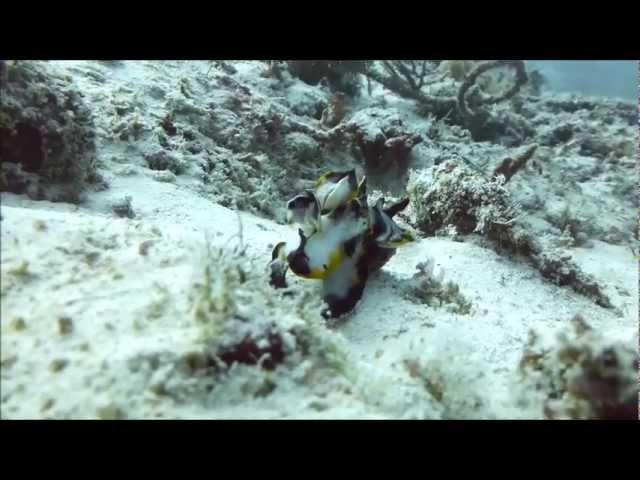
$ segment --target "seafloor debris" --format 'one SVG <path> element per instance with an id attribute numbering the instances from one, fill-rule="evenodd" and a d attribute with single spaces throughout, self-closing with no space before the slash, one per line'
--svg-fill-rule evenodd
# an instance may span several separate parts
<path id="1" fill-rule="evenodd" d="M 131 218 L 135 218 L 135 213 L 132 207 L 132 196 L 128 195 L 123 198 L 119 200 L 113 202 L 111 206 L 112 210 L 117 216 L 122 217 Z"/>
<path id="2" fill-rule="evenodd" d="M 168 170 L 177 175 L 179 175 L 185 171 L 185 162 L 176 154 L 162 150 L 152 154 L 146 155 L 145 159 L 150 169 L 159 171 Z"/>
<path id="3" fill-rule="evenodd" d="M 315 191 L 308 190 L 290 200 L 287 205 L 290 218 L 300 225 L 299 233 L 300 241 L 298 247 L 287 254 L 285 243 L 279 243 L 273 250 L 271 266 L 271 284 L 279 289 L 286 286 L 285 276 L 288 267 L 299 277 L 323 280 L 324 299 L 330 307 L 322 313 L 326 317 L 338 317 L 352 310 L 360 299 L 369 275 L 384 265 L 395 253 L 396 247 L 413 240 L 413 234 L 397 225 L 393 220 L 393 216 L 406 207 L 409 200 L 404 199 L 386 208 L 382 197 L 374 206 L 367 205 L 366 178 L 357 181 L 355 170 L 343 172 L 328 172 L 317 181 Z"/>
<path id="4" fill-rule="evenodd" d="M 126 414 L 124 410 L 115 403 L 110 403 L 102 407 L 98 408 L 96 413 L 98 418 L 102 420 L 122 420 L 126 419 Z"/>
<path id="5" fill-rule="evenodd" d="M 543 400 L 542 406 L 545 417 L 554 419 L 563 418 L 577 419 L 630 420 L 638 420 L 638 351 L 623 343 L 607 341 L 595 330 L 590 327 L 580 314 L 572 318 L 572 331 L 560 333 L 554 345 L 545 347 L 536 333 L 530 331 L 530 337 L 519 366 L 519 370 L 524 383 L 542 394 Z"/>
<path id="6" fill-rule="evenodd" d="M 200 340 L 204 346 L 204 357 L 197 359 L 197 365 L 215 370 L 235 364 L 254 365 L 270 371 L 287 361 L 293 355 L 316 355 L 318 348 L 325 351 L 318 360 L 327 361 L 331 368 L 338 368 L 344 362 L 337 346 L 324 338 L 328 332 L 317 330 L 322 327 L 319 313 L 321 301 L 304 291 L 288 288 L 289 295 L 275 296 L 265 277 L 256 273 L 259 269 L 254 259 L 245 254 L 242 248 L 231 250 L 210 247 L 207 252 L 201 277 L 195 282 L 193 311 L 200 331 Z"/>
<path id="7" fill-rule="evenodd" d="M 66 316 L 63 316 L 58 318 L 58 331 L 60 335 L 68 335 L 73 332 L 73 323 L 72 319 Z"/>
<path id="8" fill-rule="evenodd" d="M 80 202 L 82 192 L 89 183 L 104 188 L 104 183 L 96 172 L 95 134 L 92 116 L 82 97 L 69 76 L 59 74 L 42 62 L 21 61 L 6 66 L 6 79 L 3 83 L 0 107 L 0 190 L 27 194 L 31 199 L 57 201 Z"/>
<path id="9" fill-rule="evenodd" d="M 517 156 L 504 158 L 498 167 L 494 170 L 493 174 L 494 178 L 501 174 L 505 179 L 505 183 L 509 181 L 519 170 L 525 166 L 527 162 L 533 155 L 537 149 L 537 145 L 535 144 L 530 146 L 523 152 Z"/>
<path id="10" fill-rule="evenodd" d="M 405 284 L 408 291 L 413 297 L 430 306 L 435 306 L 442 307 L 453 313 L 465 315 L 470 313 L 472 305 L 470 301 L 461 293 L 458 285 L 452 281 L 444 282 L 444 270 L 440 269 L 438 273 L 435 273 L 435 260 L 429 257 L 427 260 L 416 265 L 417 271 L 411 279 Z"/>
<path id="11" fill-rule="evenodd" d="M 341 122 L 345 115 L 345 102 L 344 93 L 340 92 L 336 92 L 331 98 L 329 104 L 326 109 L 323 110 L 320 121 L 323 126 L 331 128 L 337 126 Z"/>
<path id="12" fill-rule="evenodd" d="M 543 250 L 532 256 L 534 263 L 544 278 L 546 278 L 561 286 L 569 285 L 577 292 L 591 298 L 599 305 L 606 308 L 611 308 L 612 306 L 610 299 L 602 290 L 602 288 L 593 277 L 581 271 L 577 264 L 573 262 L 570 255 L 562 254 L 554 250 Z"/>
<path id="13" fill-rule="evenodd" d="M 230 256 L 227 252 L 217 249 L 208 249 L 203 280 L 197 284 L 198 293 L 195 300 L 194 311 L 196 320 L 201 327 L 201 336 L 212 356 L 225 364 L 230 365 L 234 363 L 257 364 L 270 370 L 283 361 L 286 355 L 296 348 L 295 328 L 298 323 L 292 319 L 292 323 L 276 321 L 272 312 L 274 305 L 266 301 L 267 297 L 253 295 L 250 289 L 256 278 L 251 272 L 251 261 L 240 252 Z M 254 305 L 245 298 L 250 292 L 256 301 L 262 301 L 262 305 Z"/>

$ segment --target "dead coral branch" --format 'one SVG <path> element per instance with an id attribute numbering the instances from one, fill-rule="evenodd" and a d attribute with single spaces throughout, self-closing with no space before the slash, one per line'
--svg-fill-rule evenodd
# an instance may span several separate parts
<path id="1" fill-rule="evenodd" d="M 457 109 L 457 99 L 450 97 L 437 97 L 426 95 L 422 90 L 413 88 L 411 83 L 408 82 L 399 75 L 386 75 L 374 68 L 367 68 L 365 75 L 379 83 L 389 90 L 396 93 L 401 96 L 415 100 L 438 118 L 444 117 Z"/>
<path id="2" fill-rule="evenodd" d="M 383 61 L 382 64 L 386 71 L 393 77 L 397 78 L 402 76 L 412 90 L 417 91 L 421 89 L 424 84 L 430 70 L 428 66 L 431 61 L 425 60 L 418 61 L 414 60 L 410 60 L 408 61 Z"/>
<path id="3" fill-rule="evenodd" d="M 493 69 L 505 67 L 514 68 L 516 76 L 514 85 L 500 95 L 484 97 L 478 100 L 479 105 L 488 105 L 495 104 L 513 97 L 528 80 L 523 60 L 496 60 L 482 63 L 469 73 L 460 87 L 457 98 L 458 106 L 463 117 L 470 117 L 475 114 L 470 110 L 466 99 L 467 93 L 475 84 L 479 76 Z"/>
<path id="4" fill-rule="evenodd" d="M 493 171 L 493 177 L 495 178 L 499 175 L 503 175 L 505 178 L 505 183 L 509 181 L 519 170 L 525 166 L 527 162 L 533 155 L 538 148 L 538 144 L 533 144 L 526 149 L 522 154 L 514 157 L 507 157 L 503 159 L 498 167 Z"/>
<path id="5" fill-rule="evenodd" d="M 371 64 L 364 73 L 368 78 L 373 79 L 389 90 L 403 97 L 415 100 L 423 113 L 440 118 L 448 118 L 450 123 L 458 124 L 469 130 L 476 141 L 494 140 L 512 136 L 514 118 L 493 118 L 486 109 L 481 107 L 495 104 L 511 98 L 518 93 L 528 79 L 523 60 L 499 60 L 479 63 L 467 76 L 460 86 L 456 97 L 426 95 L 422 88 L 436 72 L 427 67 L 429 61 L 425 61 L 422 67 L 399 61 L 381 61 L 382 68 L 377 69 Z M 504 92 L 492 96 L 484 95 L 476 81 L 483 74 L 496 68 L 511 68 L 515 70 L 515 80 L 513 85 Z M 515 135 L 516 142 L 520 144 L 522 135 Z"/>

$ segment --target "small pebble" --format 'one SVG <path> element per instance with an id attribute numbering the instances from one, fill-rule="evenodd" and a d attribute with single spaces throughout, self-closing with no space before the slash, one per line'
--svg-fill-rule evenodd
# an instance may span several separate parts
<path id="1" fill-rule="evenodd" d="M 123 199 L 113 202 L 111 206 L 112 210 L 116 215 L 120 217 L 135 218 L 135 214 L 132 208 L 132 196 L 125 196 Z"/>
<path id="2" fill-rule="evenodd" d="M 54 373 L 60 372 L 62 370 L 67 366 L 68 362 L 68 360 L 64 359 L 56 359 L 51 362 L 51 363 L 49 367 L 49 370 Z"/>
<path id="3" fill-rule="evenodd" d="M 98 409 L 97 414 L 98 418 L 102 420 L 121 420 L 126 418 L 124 411 L 114 403 L 110 403 L 104 407 Z"/>
<path id="4" fill-rule="evenodd" d="M 61 317 L 59 318 L 58 319 L 58 329 L 60 334 L 62 335 L 66 335 L 70 334 L 73 330 L 73 323 L 70 317 Z"/>
<path id="5" fill-rule="evenodd" d="M 168 170 L 162 170 L 158 171 L 154 171 L 152 174 L 152 178 L 157 181 L 162 182 L 171 183 L 175 182 L 177 178 L 175 174 L 172 172 Z"/>
<path id="6" fill-rule="evenodd" d="M 18 358 L 15 354 L 11 356 L 7 357 L 0 360 L 0 367 L 6 369 L 10 368 L 17 362 Z"/>
<path id="7" fill-rule="evenodd" d="M 26 329 L 27 327 L 26 323 L 23 318 L 19 317 L 16 317 L 11 320 L 10 327 L 15 331 L 22 331 Z"/>
<path id="8" fill-rule="evenodd" d="M 96 251 L 86 253 L 84 257 L 85 261 L 90 265 L 96 264 L 95 263 L 99 257 L 100 253 Z"/>
<path id="9" fill-rule="evenodd" d="M 45 231 L 47 228 L 46 223 L 43 221 L 38 219 L 36 220 L 35 220 L 33 224 L 34 228 L 38 231 Z"/>
<path id="10" fill-rule="evenodd" d="M 55 404 L 55 400 L 50 398 L 49 398 L 44 401 L 42 406 L 40 410 L 42 412 L 44 412 L 48 410 Z"/>
<path id="11" fill-rule="evenodd" d="M 145 256 L 148 254 L 148 249 L 152 246 L 153 242 L 152 240 L 144 240 L 139 246 L 139 254 Z"/>

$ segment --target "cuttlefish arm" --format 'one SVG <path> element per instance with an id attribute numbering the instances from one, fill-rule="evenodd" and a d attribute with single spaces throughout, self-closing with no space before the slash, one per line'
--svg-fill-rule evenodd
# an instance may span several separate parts
<path id="1" fill-rule="evenodd" d="M 274 248 L 272 252 L 272 260 L 269 265 L 270 269 L 270 284 L 276 288 L 287 288 L 286 278 L 286 274 L 289 267 L 285 251 L 286 246 L 286 242 L 279 242 Z"/>
<path id="2" fill-rule="evenodd" d="M 328 307 L 321 312 L 325 318 L 337 318 L 353 310 L 362 297 L 368 276 L 368 267 L 365 260 L 364 251 L 364 235 L 359 235 L 345 243 L 345 257 L 340 266 L 323 280 L 323 295 Z"/>
<path id="3" fill-rule="evenodd" d="M 409 197 L 405 197 L 387 208 L 383 210 L 391 219 L 398 213 L 403 210 L 408 206 L 409 202 Z"/>

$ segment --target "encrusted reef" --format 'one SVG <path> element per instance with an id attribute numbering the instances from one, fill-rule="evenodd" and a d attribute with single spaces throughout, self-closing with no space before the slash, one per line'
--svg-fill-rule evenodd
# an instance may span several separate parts
<path id="1" fill-rule="evenodd" d="M 81 200 L 81 194 L 90 183 L 94 187 L 102 184 L 96 170 L 95 134 L 91 111 L 86 105 L 82 94 L 69 76 L 57 72 L 42 62 L 16 61 L 12 62 L 4 61 L 6 71 L 0 84 L 0 142 L 2 146 L 0 153 L 1 170 L 0 175 L 0 190 L 16 193 L 26 193 L 30 198 L 77 203 Z"/>
<path id="2" fill-rule="evenodd" d="M 471 170 L 467 166 L 450 161 L 435 166 L 423 173 L 412 175 L 408 189 L 412 204 L 416 226 L 427 235 L 445 234 L 462 235 L 480 233 L 500 252 L 519 256 L 534 266 L 543 277 L 561 286 L 568 285 L 577 292 L 591 298 L 601 307 L 612 308 L 611 301 L 601 285 L 591 276 L 581 271 L 580 267 L 573 262 L 571 254 L 562 252 L 548 241 L 537 237 L 520 206 L 505 187 L 505 176 L 501 173 L 488 178 Z M 504 162 L 497 168 L 504 170 Z"/>
<path id="3" fill-rule="evenodd" d="M 572 320 L 571 328 L 558 334 L 555 343 L 551 345 L 545 345 L 534 331 L 530 332 L 529 340 L 519 365 L 519 372 L 526 385 L 534 390 L 535 394 L 540 396 L 545 417 L 551 419 L 566 418 L 575 419 L 626 420 L 638 420 L 638 351 L 626 343 L 607 341 L 585 321 L 581 315 L 576 315 Z"/>

